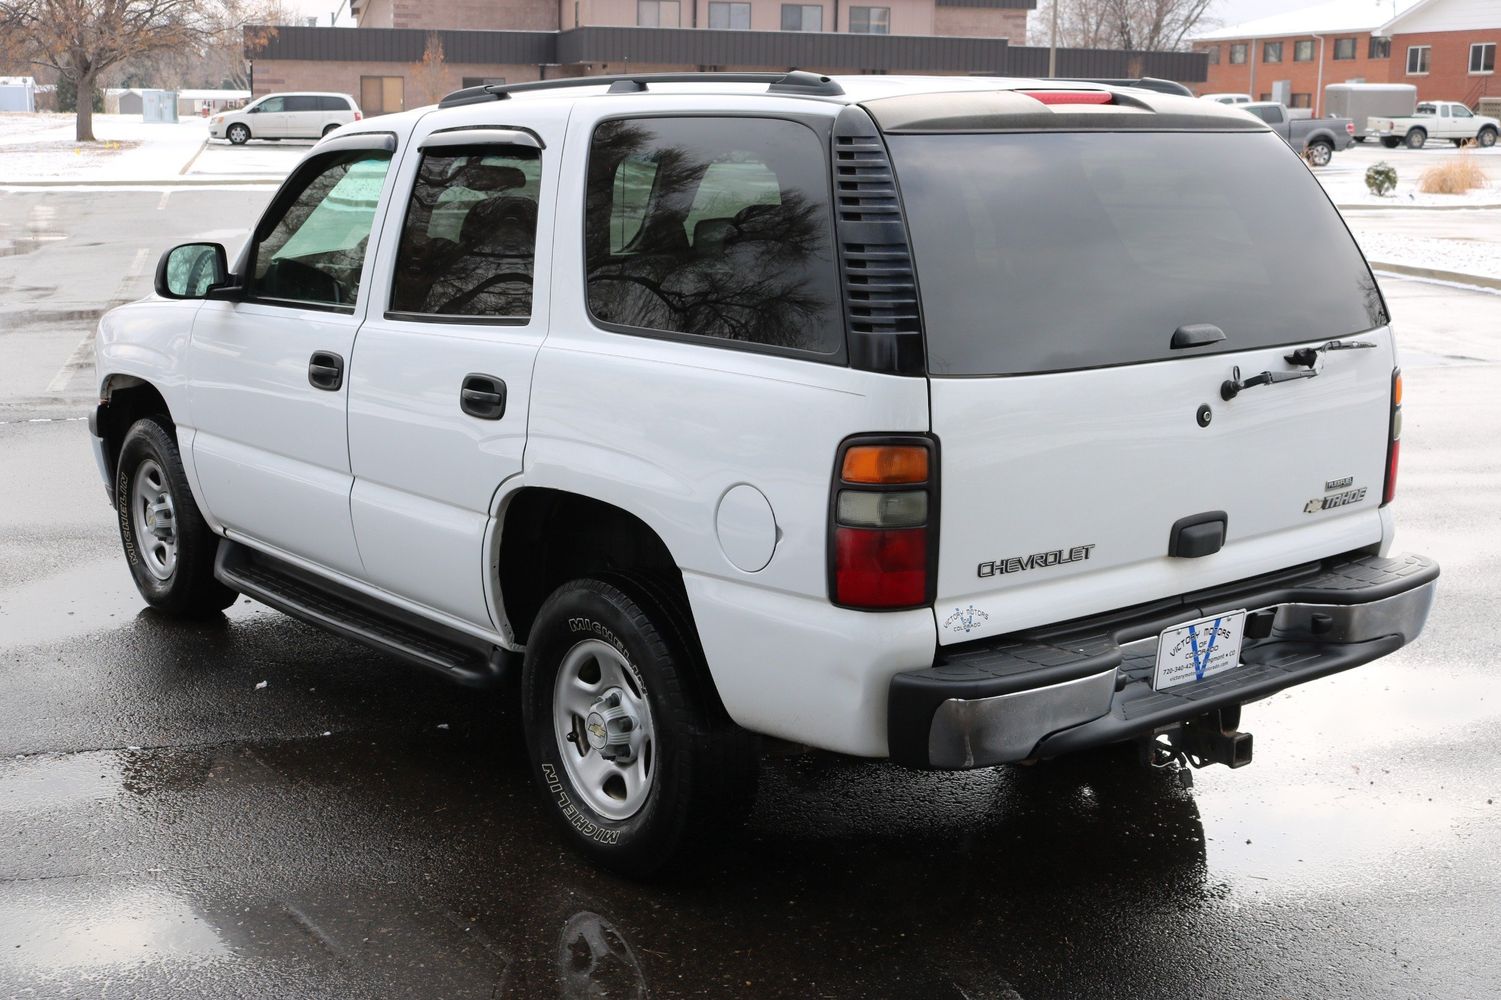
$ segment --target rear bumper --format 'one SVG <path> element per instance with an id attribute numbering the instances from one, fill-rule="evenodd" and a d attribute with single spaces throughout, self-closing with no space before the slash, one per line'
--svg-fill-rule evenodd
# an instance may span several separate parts
<path id="1" fill-rule="evenodd" d="M 1439 567 L 1421 555 L 1373 556 L 1328 560 L 1279 574 L 1155 603 L 1114 615 L 942 651 L 934 668 L 900 673 L 892 678 L 888 706 L 888 735 L 892 760 L 910 767 L 962 769 L 1064 754 L 1159 732 L 1218 708 L 1244 704 L 1307 681 L 1367 663 L 1390 653 L 1418 637 L 1433 603 Z M 1247 609 L 1259 627 L 1248 626 L 1239 668 L 1200 681 L 1157 692 L 1151 686 L 1159 632 L 1183 622 L 1234 609 Z"/>

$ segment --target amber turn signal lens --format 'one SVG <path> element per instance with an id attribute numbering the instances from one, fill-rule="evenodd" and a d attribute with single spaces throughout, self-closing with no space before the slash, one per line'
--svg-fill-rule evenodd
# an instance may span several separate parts
<path id="1" fill-rule="evenodd" d="M 1392 405 L 1395 407 L 1401 405 L 1403 392 L 1403 382 L 1401 374 L 1399 372 L 1393 380 L 1392 399 Z"/>
<path id="2" fill-rule="evenodd" d="M 929 472 L 928 449 L 917 446 L 884 445 L 852 446 L 845 453 L 840 477 L 846 482 L 864 484 L 906 484 L 927 482 Z"/>

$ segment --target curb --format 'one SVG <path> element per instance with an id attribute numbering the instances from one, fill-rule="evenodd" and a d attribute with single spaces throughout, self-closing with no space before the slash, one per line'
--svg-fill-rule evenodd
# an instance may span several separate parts
<path id="1" fill-rule="evenodd" d="M 1501 203 L 1468 204 L 1460 205 L 1423 205 L 1395 202 L 1389 205 L 1365 203 L 1346 205 L 1336 204 L 1336 208 L 1342 213 L 1348 212 L 1397 210 L 1402 211 L 1437 211 L 1494 210 L 1501 209 Z"/>
<path id="2" fill-rule="evenodd" d="M 1369 266 L 1375 271 L 1383 271 L 1403 276 L 1431 279 L 1492 289 L 1501 290 L 1501 277 L 1468 274 L 1410 265 L 1369 261 Z"/>
<path id="3" fill-rule="evenodd" d="M 212 187 L 237 186 L 279 186 L 284 178 L 279 175 L 263 177 L 231 177 L 221 178 L 199 177 L 192 178 L 178 177 L 171 178 L 43 180 L 0 180 L 0 188 L 69 188 L 76 187 L 111 188 Z"/>

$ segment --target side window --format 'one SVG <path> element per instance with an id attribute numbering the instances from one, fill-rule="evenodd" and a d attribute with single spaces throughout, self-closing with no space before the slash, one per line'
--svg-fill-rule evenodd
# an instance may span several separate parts
<path id="1" fill-rule="evenodd" d="M 284 98 L 280 97 L 270 97 L 257 106 L 259 112 L 264 113 L 281 113 L 284 109 Z"/>
<path id="2" fill-rule="evenodd" d="M 353 151 L 325 161 L 321 171 L 311 176 L 269 231 L 254 247 L 252 293 L 254 297 L 352 309 L 358 297 L 362 266 L 390 154 L 382 151 Z M 257 232 L 267 232 L 264 224 Z"/>
<path id="3" fill-rule="evenodd" d="M 827 355 L 838 353 L 843 341 L 824 145 L 813 131 L 792 121 L 752 118 L 684 118 L 613 120 L 596 128 L 589 155 L 585 228 L 587 301 L 592 316 L 605 325 L 746 343 Z"/>
<path id="4" fill-rule="evenodd" d="M 526 320 L 531 311 L 540 178 L 539 151 L 520 147 L 448 147 L 424 153 L 407 210 L 397 254 L 391 311 L 396 313 Z"/>
<path id="5" fill-rule="evenodd" d="M 305 95 L 292 95 L 284 98 L 284 110 L 290 112 L 305 112 L 318 110 L 318 99 L 314 97 Z"/>

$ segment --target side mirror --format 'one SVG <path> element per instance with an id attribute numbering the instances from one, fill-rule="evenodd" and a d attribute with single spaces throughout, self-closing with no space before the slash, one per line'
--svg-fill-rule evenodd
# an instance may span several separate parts
<path id="1" fill-rule="evenodd" d="M 215 243 L 191 243 L 174 247 L 161 257 L 155 276 L 155 289 L 158 295 L 171 299 L 204 299 L 211 288 L 225 283 L 228 279 L 226 251 L 222 245 Z"/>

